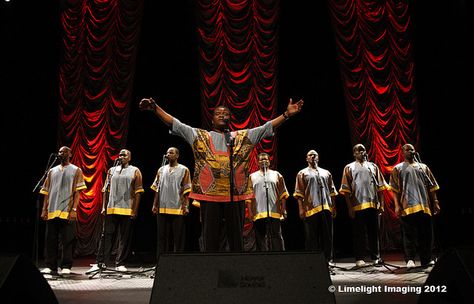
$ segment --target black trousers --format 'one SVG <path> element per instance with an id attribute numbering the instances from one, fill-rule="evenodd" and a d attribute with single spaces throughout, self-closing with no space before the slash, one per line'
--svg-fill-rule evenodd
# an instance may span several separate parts
<path id="1" fill-rule="evenodd" d="M 305 248 L 308 250 L 314 250 L 323 251 L 328 262 L 333 260 L 333 221 L 331 212 L 327 210 L 324 210 L 304 219 L 305 235 Z"/>
<path id="2" fill-rule="evenodd" d="M 353 236 L 354 242 L 355 260 L 363 260 L 366 255 L 366 250 L 368 246 L 370 256 L 372 260 L 380 259 L 379 231 L 379 222 L 377 210 L 374 208 L 369 208 L 362 210 L 355 212 L 355 216 L 353 222 Z"/>
<path id="3" fill-rule="evenodd" d="M 97 263 L 109 263 L 111 260 L 112 247 L 116 242 L 117 246 L 115 261 L 115 266 L 119 266 L 124 265 L 125 261 L 128 256 L 130 250 L 133 221 L 130 216 L 113 214 L 111 215 L 106 215 L 104 219 L 105 223 L 104 224 L 105 230 L 103 238 L 101 237 L 97 254 Z"/>
<path id="4" fill-rule="evenodd" d="M 282 235 L 281 227 L 281 223 L 279 219 L 271 218 L 262 218 L 255 221 L 254 223 L 256 242 L 256 247 L 257 251 L 284 251 L 284 243 Z"/>
<path id="5" fill-rule="evenodd" d="M 403 243 L 405 255 L 405 261 L 414 260 L 417 252 L 419 253 L 421 265 L 426 265 L 432 260 L 433 236 L 433 230 L 432 217 L 420 211 L 416 213 L 401 217 L 402 231 Z"/>
<path id="6" fill-rule="evenodd" d="M 159 253 L 178 252 L 183 252 L 185 248 L 185 231 L 184 218 L 182 215 L 158 214 L 157 218 L 158 236 Z"/>
<path id="7" fill-rule="evenodd" d="M 57 271 L 58 267 L 58 260 L 60 247 L 59 244 L 61 244 L 61 254 L 59 264 L 60 268 L 71 268 L 73 263 L 73 251 L 75 240 L 75 221 L 70 221 L 58 218 L 54 218 L 46 221 L 45 240 L 45 265 L 53 271 Z"/>
<path id="8" fill-rule="evenodd" d="M 244 214 L 245 210 L 243 201 L 230 203 L 220 202 L 211 202 L 201 201 L 200 204 L 201 209 L 202 227 L 203 249 L 206 252 L 216 252 L 223 251 L 223 239 L 226 240 L 229 251 L 236 252 L 243 252 L 243 234 Z"/>

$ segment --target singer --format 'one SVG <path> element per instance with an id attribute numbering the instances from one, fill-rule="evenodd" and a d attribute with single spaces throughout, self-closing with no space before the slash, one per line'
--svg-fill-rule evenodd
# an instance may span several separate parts
<path id="1" fill-rule="evenodd" d="M 155 193 L 152 209 L 152 214 L 157 215 L 158 235 L 158 243 L 159 253 L 182 252 L 185 248 L 185 225 L 183 217 L 189 213 L 189 200 L 188 196 L 191 189 L 191 181 L 189 169 L 185 166 L 178 163 L 179 151 L 176 147 L 169 147 L 165 156 L 169 163 L 161 166 L 158 170 L 154 181 L 151 188 Z"/>
<path id="2" fill-rule="evenodd" d="M 253 200 L 248 201 L 249 218 L 254 222 L 256 241 L 256 247 L 257 251 L 284 251 L 284 244 L 281 228 L 281 220 L 285 219 L 287 214 L 286 209 L 286 200 L 289 196 L 283 176 L 277 171 L 270 169 L 270 161 L 268 153 L 261 153 L 257 156 L 259 169 L 251 174 L 250 178 L 255 196 Z"/>
<path id="3" fill-rule="evenodd" d="M 171 129 L 171 133 L 182 137 L 193 148 L 195 164 L 190 198 L 200 202 L 202 225 L 203 249 L 207 252 L 221 251 L 220 241 L 222 236 L 227 238 L 229 250 L 239 252 L 243 251 L 244 201 L 253 197 L 253 193 L 249 183 L 249 160 L 252 149 L 262 139 L 273 135 L 274 130 L 290 117 L 300 112 L 303 105 L 303 100 L 294 103 L 291 99 L 284 114 L 277 117 L 261 126 L 249 129 L 233 131 L 226 136 L 231 117 L 230 110 L 224 106 L 218 106 L 214 109 L 212 121 L 213 130 L 209 131 L 188 126 L 166 112 L 151 98 L 143 98 L 139 105 L 140 109 L 151 111 L 163 121 Z M 231 174 L 233 179 L 231 184 L 230 179 Z M 232 168 L 229 166 L 232 160 Z M 230 184 L 234 185 L 232 190 Z M 232 150 L 232 155 L 228 152 Z"/>
<path id="4" fill-rule="evenodd" d="M 332 174 L 328 171 L 318 166 L 319 160 L 319 155 L 315 150 L 311 150 L 306 154 L 307 167 L 299 171 L 296 178 L 296 182 L 295 191 L 293 195 L 298 201 L 299 213 L 300 218 L 304 221 L 305 243 L 306 250 L 323 250 L 329 266 L 334 266 L 333 261 L 333 219 L 336 215 L 335 197 L 338 193 L 334 185 Z"/>
<path id="5" fill-rule="evenodd" d="M 60 148 L 56 159 L 60 159 L 60 164 L 50 169 L 43 185 L 40 191 L 44 196 L 44 201 L 41 218 L 46 221 L 45 250 L 45 261 L 46 267 L 40 271 L 44 274 L 57 273 L 58 267 L 58 259 L 59 243 L 63 244 L 60 265 L 61 271 L 61 275 L 69 275 L 73 262 L 73 247 L 75 239 L 75 221 L 77 217 L 77 209 L 79 202 L 79 191 L 86 189 L 82 170 L 78 167 L 70 163 L 71 155 L 71 149 L 65 145 Z"/>
<path id="6" fill-rule="evenodd" d="M 356 267 L 362 267 L 366 265 L 364 259 L 366 255 L 366 245 L 368 245 L 370 256 L 376 266 L 381 263 L 380 252 L 379 229 L 378 217 L 383 211 L 383 191 L 389 188 L 378 166 L 374 163 L 368 161 L 366 149 L 363 144 L 355 144 L 352 150 L 355 161 L 346 165 L 343 171 L 341 186 L 339 192 L 344 195 L 349 215 L 353 223 L 353 233 L 355 260 Z"/>
<path id="7" fill-rule="evenodd" d="M 393 194 L 396 215 L 401 217 L 401 224 L 406 265 L 407 269 L 415 267 L 415 263 L 416 249 L 418 248 L 421 266 L 425 268 L 433 266 L 435 262 L 432 260 L 433 236 L 433 229 L 432 216 L 437 215 L 440 211 L 440 207 L 436 192 L 439 188 L 437 181 L 428 166 L 420 162 L 415 157 L 416 152 L 414 146 L 410 144 L 405 144 L 402 148 L 402 153 L 405 160 L 393 167 L 390 177 L 390 188 Z"/>
<path id="8" fill-rule="evenodd" d="M 137 167 L 130 165 L 131 157 L 131 152 L 126 149 L 122 149 L 119 153 L 119 157 L 116 164 L 108 170 L 107 176 L 103 190 L 103 205 L 102 214 L 104 215 L 103 232 L 100 239 L 96 258 L 97 262 L 85 274 L 96 272 L 106 268 L 106 263 L 110 263 L 110 259 L 114 240 L 118 239 L 117 252 L 115 258 L 115 270 L 123 272 L 129 271 L 124 265 L 129 252 L 132 237 L 133 225 L 133 221 L 137 216 L 141 195 L 144 191 L 142 184 L 142 176 L 141 172 Z"/>

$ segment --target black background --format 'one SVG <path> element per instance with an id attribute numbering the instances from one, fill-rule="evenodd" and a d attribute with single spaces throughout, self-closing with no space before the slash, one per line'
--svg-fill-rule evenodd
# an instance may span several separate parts
<path id="1" fill-rule="evenodd" d="M 31 192 L 43 174 L 49 154 L 58 150 L 58 74 L 61 51 L 59 13 L 59 1 L 13 1 L 0 3 L 0 98 L 2 102 L 1 138 L 3 161 L 2 194 L 0 220 L 1 251 L 31 253 L 38 194 Z M 467 1 L 412 1 L 413 46 L 420 133 L 419 150 L 422 160 L 430 166 L 441 188 L 438 192 L 443 212 L 436 220 L 437 236 L 443 248 L 471 243 L 474 218 L 470 191 L 471 177 L 470 145 L 473 129 L 470 125 L 473 81 L 472 47 L 468 46 L 473 37 L 472 10 Z M 343 95 L 333 30 L 325 1 L 281 1 L 278 78 L 278 112 L 284 111 L 289 98 L 305 98 L 304 110 L 277 130 L 278 146 L 278 170 L 284 175 L 289 192 L 293 193 L 296 173 L 306 166 L 305 155 L 308 150 L 315 149 L 320 153 L 320 166 L 331 171 L 339 188 L 343 166 L 352 160 L 352 145 Z M 169 135 L 166 127 L 150 113 L 137 110 L 140 98 L 152 96 L 171 114 L 192 126 L 201 126 L 195 2 L 189 1 L 145 1 L 126 148 L 133 152 L 132 163 L 142 170 L 146 191 L 143 196 L 134 234 L 133 252 L 153 252 L 156 246 L 155 223 L 150 211 L 153 193 L 149 188 L 167 147 L 176 146 L 181 150 L 180 162 L 193 169 L 193 159 L 190 148 L 180 138 Z M 335 249 L 338 256 L 350 254 L 352 234 L 343 199 L 339 197 L 337 202 L 338 214 L 335 223 Z M 303 230 L 295 209 L 296 201 L 289 199 L 289 220 L 283 225 L 287 250 L 303 250 Z M 188 249 L 196 250 L 198 231 L 197 212 L 193 209 L 188 221 Z"/>

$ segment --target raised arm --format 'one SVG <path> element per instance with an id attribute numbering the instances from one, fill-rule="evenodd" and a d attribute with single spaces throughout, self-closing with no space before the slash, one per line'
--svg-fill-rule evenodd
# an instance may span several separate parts
<path id="1" fill-rule="evenodd" d="M 157 104 L 154 100 L 153 98 L 144 98 L 140 101 L 139 106 L 140 110 L 148 110 L 154 112 L 156 116 L 158 116 L 168 127 L 172 126 L 173 120 L 173 116 L 172 116 L 166 112 L 159 106 Z"/>
<path id="2" fill-rule="evenodd" d="M 290 97 L 289 103 L 285 112 L 272 120 L 271 122 L 274 129 L 280 126 L 283 122 L 287 120 L 294 115 L 300 112 L 304 103 L 304 102 L 301 98 L 298 102 L 294 103 Z"/>

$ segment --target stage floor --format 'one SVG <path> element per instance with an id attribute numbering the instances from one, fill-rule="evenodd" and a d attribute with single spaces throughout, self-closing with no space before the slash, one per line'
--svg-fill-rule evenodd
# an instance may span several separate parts
<path id="1" fill-rule="evenodd" d="M 416 303 L 422 286 L 425 282 L 429 274 L 429 270 L 418 268 L 407 270 L 400 254 L 391 254 L 383 258 L 387 266 L 372 266 L 356 269 L 352 259 L 344 259 L 336 260 L 336 266 L 330 272 L 330 276 L 335 295 L 336 303 L 382 303 L 386 304 L 397 303 Z M 119 276 L 109 277 L 107 272 L 92 277 L 85 274 L 93 260 L 89 258 L 75 259 L 75 265 L 72 269 L 72 273 L 67 277 L 56 277 L 44 275 L 60 303 L 149 303 L 154 281 L 154 265 L 137 265 L 127 267 L 129 272 Z"/>

